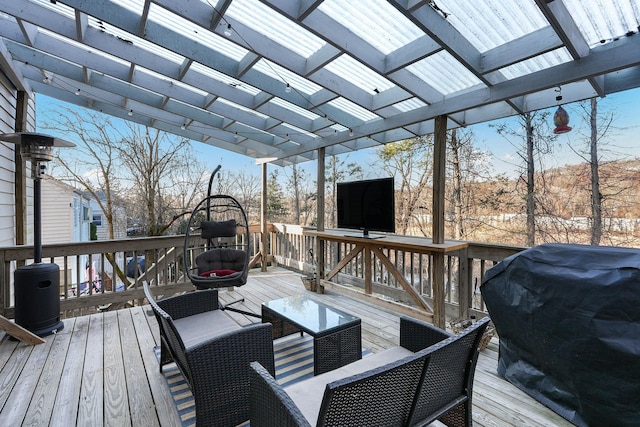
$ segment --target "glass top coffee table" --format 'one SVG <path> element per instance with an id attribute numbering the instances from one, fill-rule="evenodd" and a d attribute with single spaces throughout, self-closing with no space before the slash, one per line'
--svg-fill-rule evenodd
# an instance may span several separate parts
<path id="1" fill-rule="evenodd" d="M 262 323 L 272 323 L 274 339 L 298 332 L 305 332 L 313 337 L 314 347 L 314 375 L 332 370 L 362 358 L 361 335 L 361 322 L 359 318 L 302 295 L 298 295 L 262 303 Z"/>

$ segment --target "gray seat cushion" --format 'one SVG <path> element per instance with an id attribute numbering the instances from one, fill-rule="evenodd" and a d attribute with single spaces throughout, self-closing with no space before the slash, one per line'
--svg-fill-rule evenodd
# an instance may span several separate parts
<path id="1" fill-rule="evenodd" d="M 201 274 L 215 270 L 231 270 L 240 271 L 244 270 L 247 258 L 246 252 L 241 250 L 226 248 L 215 248 L 202 253 L 197 256 L 195 260 L 199 274 Z"/>
<path id="2" fill-rule="evenodd" d="M 186 350 L 198 344 L 231 331 L 239 329 L 239 325 L 221 310 L 214 310 L 178 319 L 173 321 L 176 328 L 185 346 Z"/>
<path id="3" fill-rule="evenodd" d="M 357 361 L 336 369 L 292 385 L 285 388 L 286 391 L 298 407 L 307 420 L 313 425 L 316 423 L 324 395 L 326 384 L 349 377 L 353 375 L 371 370 L 402 359 L 409 356 L 414 355 L 414 353 L 400 346 L 396 346 L 366 357 Z"/>

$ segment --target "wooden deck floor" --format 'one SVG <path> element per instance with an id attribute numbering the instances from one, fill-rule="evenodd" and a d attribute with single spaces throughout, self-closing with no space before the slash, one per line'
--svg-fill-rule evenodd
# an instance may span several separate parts
<path id="1" fill-rule="evenodd" d="M 45 344 L 30 346 L 10 340 L 0 332 L 0 426 L 148 426 L 180 426 L 179 420 L 164 377 L 159 373 L 157 360 L 152 350 L 158 341 L 158 326 L 146 306 L 64 320 L 65 328 L 54 336 L 47 337 Z M 481 354 L 476 372 L 474 390 L 474 426 L 568 426 L 572 425 L 496 375 L 497 343 L 493 342 Z M 318 298 L 362 318 L 363 347 L 375 352 L 398 343 L 399 314 L 372 304 L 330 292 Z M 240 296 L 246 297 L 245 308 L 259 313 L 261 302 L 305 292 L 300 280 L 294 273 L 273 267 L 266 273 L 251 273 L 248 285 L 222 295 L 223 300 L 232 300 Z M 240 324 L 256 320 L 234 314 Z"/>

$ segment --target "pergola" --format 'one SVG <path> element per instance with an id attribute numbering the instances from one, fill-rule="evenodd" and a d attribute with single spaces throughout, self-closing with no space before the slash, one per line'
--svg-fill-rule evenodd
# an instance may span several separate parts
<path id="1" fill-rule="evenodd" d="M 282 166 L 318 158 L 318 150 L 324 148 L 326 155 L 335 155 L 434 132 L 434 119 L 444 115 L 448 129 L 640 87 L 640 2 L 633 0 L 491 0 L 487 1 L 351 0 L 17 0 L 0 2 L 0 53 L 2 69 L 29 94 L 35 92 L 92 109 Z"/>
<path id="2" fill-rule="evenodd" d="M 446 130 L 640 87 L 640 1 L 634 0 L 206 0 L 4 0 L 0 2 L 0 67 L 24 94 L 39 93 L 254 158 L 264 164 L 288 165 L 318 159 L 318 206 L 323 204 L 324 158 L 434 132 L 435 149 L 433 242 L 442 243 L 444 235 L 444 169 Z M 318 225 L 322 227 L 324 210 L 318 209 Z"/>

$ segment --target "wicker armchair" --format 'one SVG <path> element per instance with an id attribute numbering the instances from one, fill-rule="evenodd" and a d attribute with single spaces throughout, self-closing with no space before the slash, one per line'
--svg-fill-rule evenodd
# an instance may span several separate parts
<path id="1" fill-rule="evenodd" d="M 251 427 L 302 426 L 358 426 L 381 425 L 398 426 L 427 425 L 436 419 L 450 426 L 472 426 L 471 401 L 474 371 L 478 355 L 478 345 L 490 319 L 486 318 L 456 335 L 452 335 L 431 325 L 414 319 L 401 318 L 400 346 L 381 352 L 340 368 L 282 389 L 269 372 L 256 362 L 251 364 Z"/>
<path id="2" fill-rule="evenodd" d="M 217 289 L 193 292 L 160 300 L 156 302 L 146 281 L 144 287 L 145 295 L 151 306 L 160 327 L 161 354 L 160 361 L 160 372 L 163 365 L 174 361 L 186 379 L 194 396 L 197 426 L 234 426 L 249 419 L 249 382 L 250 362 L 259 361 L 271 375 L 275 374 L 274 357 L 271 324 L 262 323 L 241 327 L 223 311 L 219 309 Z"/>

